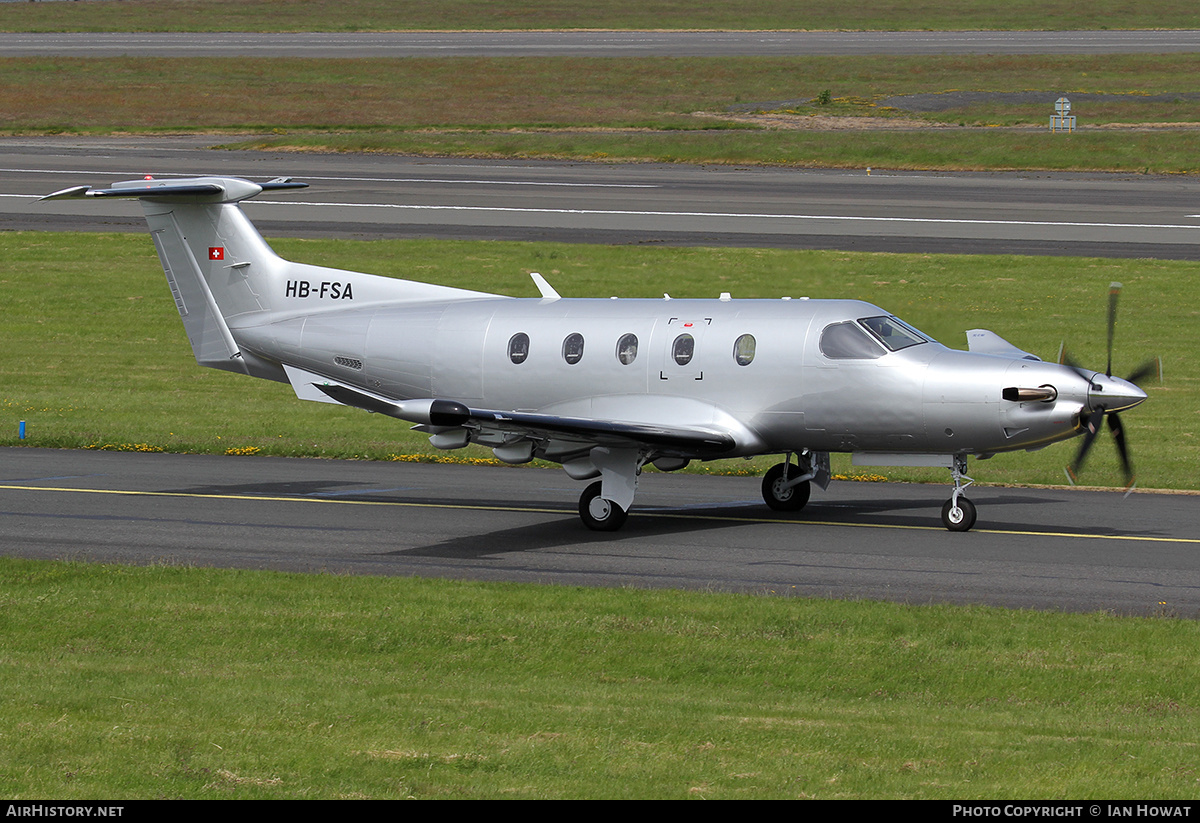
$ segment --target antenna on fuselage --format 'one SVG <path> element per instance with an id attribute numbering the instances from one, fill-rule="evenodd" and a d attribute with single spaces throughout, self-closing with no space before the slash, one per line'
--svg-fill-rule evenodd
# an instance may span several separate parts
<path id="1" fill-rule="evenodd" d="M 538 288 L 542 298 L 554 300 L 561 299 L 561 295 L 556 291 L 540 273 L 535 272 L 531 272 L 530 275 Z"/>

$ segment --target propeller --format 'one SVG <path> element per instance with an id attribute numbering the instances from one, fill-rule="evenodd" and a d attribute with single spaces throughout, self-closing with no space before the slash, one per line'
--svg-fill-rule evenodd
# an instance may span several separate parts
<path id="1" fill-rule="evenodd" d="M 1075 483 L 1106 417 L 1118 453 L 1126 483 L 1125 489 L 1132 489 L 1136 482 L 1124 429 L 1118 412 L 1136 405 L 1146 398 L 1136 384 L 1157 372 L 1160 380 L 1162 375 L 1161 358 L 1153 358 L 1142 364 L 1123 380 L 1112 376 L 1112 360 L 1118 300 L 1122 285 L 1114 282 L 1110 285 L 1107 324 L 1107 361 L 1104 381 L 1100 381 L 1098 373 L 1080 366 L 1071 360 L 1064 348 L 1060 348 L 1059 362 L 1075 371 L 1089 383 L 1088 405 L 1081 414 L 1081 423 L 1085 431 L 1084 436 L 1074 460 L 1066 470 L 1069 481 Z"/>

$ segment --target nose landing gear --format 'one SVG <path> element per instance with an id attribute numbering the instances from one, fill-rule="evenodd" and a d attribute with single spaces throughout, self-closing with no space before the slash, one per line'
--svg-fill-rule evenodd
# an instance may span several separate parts
<path id="1" fill-rule="evenodd" d="M 954 455 L 951 469 L 954 483 L 954 489 L 951 497 L 943 506 L 941 515 L 943 524 L 948 530 L 962 532 L 970 530 L 975 525 L 977 513 L 975 505 L 963 495 L 964 489 L 975 481 L 966 475 L 967 459 L 965 455 Z"/>

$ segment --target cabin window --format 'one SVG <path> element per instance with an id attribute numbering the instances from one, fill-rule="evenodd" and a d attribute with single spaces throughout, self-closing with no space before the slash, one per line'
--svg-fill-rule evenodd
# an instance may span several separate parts
<path id="1" fill-rule="evenodd" d="M 618 341 L 616 351 L 617 358 L 622 365 L 629 365 L 633 363 L 637 356 L 638 348 L 638 339 L 635 334 L 629 333 L 623 335 Z"/>
<path id="2" fill-rule="evenodd" d="M 511 362 L 515 364 L 523 363 L 527 358 L 529 351 L 530 337 L 525 333 L 517 333 L 511 337 L 508 346 L 508 355 Z"/>
<path id="3" fill-rule="evenodd" d="M 562 352 L 564 360 L 569 364 L 575 364 L 579 362 L 583 356 L 584 344 L 584 339 L 582 334 L 578 333 L 572 333 L 565 338 L 563 343 Z"/>
<path id="4" fill-rule="evenodd" d="M 694 355 L 695 343 L 693 336 L 689 334 L 681 334 L 675 339 L 672 349 L 672 356 L 676 363 L 681 366 L 685 366 L 690 362 Z"/>
<path id="5" fill-rule="evenodd" d="M 828 359 L 871 359 L 883 356 L 884 352 L 866 332 L 854 322 L 847 321 L 828 325 L 822 332 L 820 340 L 820 350 Z"/>
<path id="6" fill-rule="evenodd" d="M 859 319 L 859 323 L 867 329 L 891 351 L 896 351 L 926 342 L 926 338 L 894 317 L 886 316 Z"/>
<path id="7" fill-rule="evenodd" d="M 756 341 L 753 335 L 749 334 L 743 334 L 736 339 L 734 346 L 733 353 L 735 361 L 739 366 L 747 366 L 753 361 L 756 349 Z"/>

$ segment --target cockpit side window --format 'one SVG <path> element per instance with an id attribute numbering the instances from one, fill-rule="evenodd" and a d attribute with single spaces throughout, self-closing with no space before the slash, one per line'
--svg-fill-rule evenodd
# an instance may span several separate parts
<path id="1" fill-rule="evenodd" d="M 865 331 L 851 320 L 828 325 L 822 332 L 820 340 L 820 350 L 828 359 L 872 359 L 882 357 L 885 353 Z"/>
<path id="2" fill-rule="evenodd" d="M 927 342 L 927 338 L 894 317 L 888 316 L 862 318 L 858 322 L 870 332 L 891 351 L 898 351 L 916 345 Z"/>

